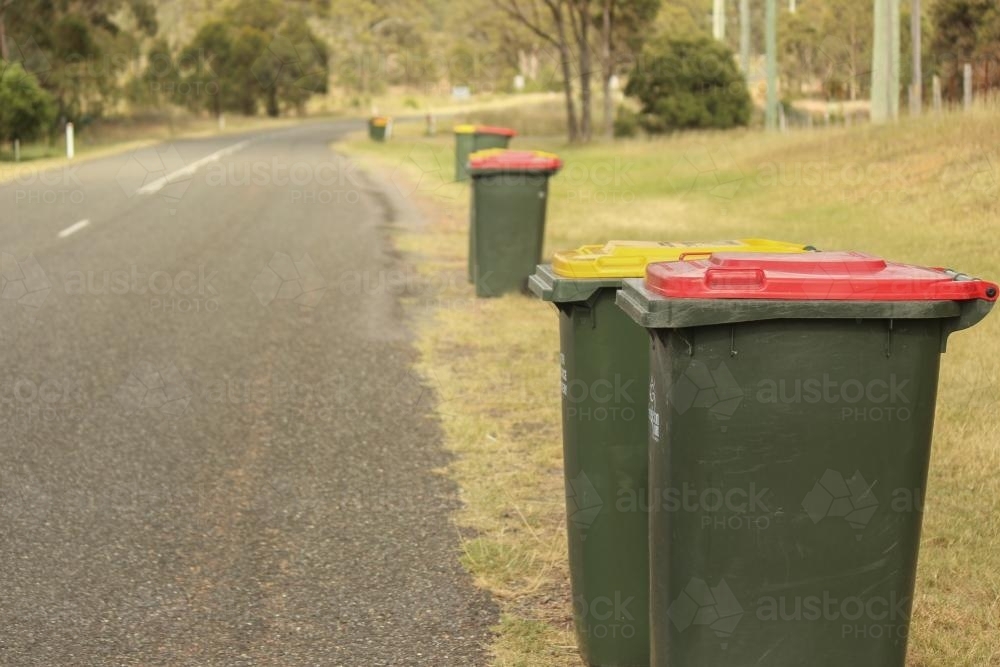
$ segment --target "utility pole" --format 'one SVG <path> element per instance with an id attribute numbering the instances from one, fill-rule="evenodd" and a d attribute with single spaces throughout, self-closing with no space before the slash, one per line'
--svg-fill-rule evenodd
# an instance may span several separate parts
<path id="1" fill-rule="evenodd" d="M 871 119 L 873 123 L 884 123 L 898 118 L 899 76 L 899 0 L 874 0 L 874 32 L 872 66 L 871 99 Z"/>
<path id="2" fill-rule="evenodd" d="M 745 77 L 749 78 L 750 68 L 750 45 L 751 35 L 750 0 L 740 0 L 740 47 L 742 67 Z"/>
<path id="3" fill-rule="evenodd" d="M 886 96 L 888 61 L 887 63 L 888 47 L 886 40 L 886 29 L 888 9 L 888 0 L 874 0 L 874 25 L 871 86 L 871 119 L 873 123 L 883 123 L 887 121 L 889 114 Z"/>
<path id="4" fill-rule="evenodd" d="M 901 67 L 900 0 L 889 0 L 890 4 L 889 12 L 890 60 L 890 90 L 888 90 L 891 118 L 896 121 L 899 116 L 899 104 L 901 85 Z"/>
<path id="5" fill-rule="evenodd" d="M 765 119 L 767 130 L 777 130 L 778 121 L 777 108 L 778 104 L 777 89 L 777 15 L 776 0 L 766 0 L 766 69 L 767 85 Z"/>
<path id="6" fill-rule="evenodd" d="M 725 8 L 725 0 L 714 0 L 713 5 L 713 37 L 717 40 L 721 41 L 725 39 L 725 27 L 726 21 Z"/>
<path id="7" fill-rule="evenodd" d="M 911 20 L 912 66 L 911 70 L 912 76 L 910 102 L 910 116 L 920 116 L 922 111 L 922 51 L 921 38 L 922 34 L 921 7 L 921 0 L 911 0 Z"/>

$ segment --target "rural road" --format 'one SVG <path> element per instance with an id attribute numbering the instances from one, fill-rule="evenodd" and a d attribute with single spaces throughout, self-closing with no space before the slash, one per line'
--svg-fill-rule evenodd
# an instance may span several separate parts
<path id="1" fill-rule="evenodd" d="M 332 140 L 363 125 L 346 121 L 305 125 L 276 131 L 174 142 L 0 184 L 0 246 L 3 280 L 0 311 L 0 665 L 345 665 L 481 666 L 496 609 L 459 565 L 459 534 L 449 515 L 458 507 L 457 488 L 439 473 L 448 460 L 426 388 L 410 368 L 415 357 L 395 296 L 379 277 L 399 266 L 384 238 L 393 211 L 375 184 L 328 148 Z"/>

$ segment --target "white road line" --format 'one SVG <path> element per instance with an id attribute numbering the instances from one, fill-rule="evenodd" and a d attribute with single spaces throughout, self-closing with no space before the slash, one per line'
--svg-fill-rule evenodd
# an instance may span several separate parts
<path id="1" fill-rule="evenodd" d="M 90 224 L 90 219 L 83 219 L 64 229 L 58 233 L 58 238 L 65 238 L 86 227 Z"/>
<path id="2" fill-rule="evenodd" d="M 241 150 L 251 143 L 246 140 L 217 151 L 165 176 L 146 184 L 138 190 L 136 194 L 154 194 L 167 185 L 182 178 L 191 176 L 202 167 Z"/>

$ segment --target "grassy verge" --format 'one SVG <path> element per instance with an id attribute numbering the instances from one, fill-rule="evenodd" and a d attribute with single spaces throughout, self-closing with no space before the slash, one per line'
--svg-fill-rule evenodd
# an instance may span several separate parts
<path id="1" fill-rule="evenodd" d="M 568 165 L 552 182 L 546 252 L 610 239 L 691 240 L 759 236 L 811 243 L 823 249 L 861 249 L 902 261 L 949 266 L 994 279 L 1000 278 L 1000 246 L 994 241 L 1000 212 L 1000 127 L 996 114 L 985 111 L 883 127 L 836 128 L 776 136 L 740 132 L 567 147 L 558 139 L 521 141 L 517 147 L 555 150 Z M 387 178 L 427 214 L 427 228 L 397 234 L 398 248 L 413 259 L 415 288 L 407 292 L 417 323 L 422 369 L 438 393 L 447 446 L 458 455 L 448 472 L 461 484 L 465 508 L 457 519 L 470 536 L 464 544 L 464 562 L 480 584 L 495 594 L 504 611 L 494 647 L 497 665 L 579 665 L 573 646 L 564 544 L 564 496 L 561 472 L 556 318 L 549 307 L 522 295 L 477 302 L 465 280 L 468 187 L 450 182 L 453 171 L 451 136 L 420 137 L 417 128 L 400 125 L 393 140 L 379 146 L 357 137 L 341 146 Z M 908 664 L 923 667 L 1000 664 L 1000 462 L 1000 426 L 994 412 L 1000 396 L 1000 316 L 995 314 L 978 327 L 955 336 L 944 357 Z"/>

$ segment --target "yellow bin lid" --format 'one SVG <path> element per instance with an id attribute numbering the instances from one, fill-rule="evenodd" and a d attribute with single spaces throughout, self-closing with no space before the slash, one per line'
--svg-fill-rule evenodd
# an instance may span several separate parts
<path id="1" fill-rule="evenodd" d="M 463 124 L 454 126 L 453 131 L 456 134 L 471 134 L 475 133 L 477 125 L 467 124 Z"/>
<path id="2" fill-rule="evenodd" d="M 813 248 L 799 244 L 763 239 L 752 239 L 700 242 L 667 242 L 611 241 L 603 245 L 588 245 L 572 250 L 556 252 L 552 264 L 554 273 L 560 277 L 586 279 L 642 278 L 645 274 L 646 266 L 651 263 L 705 258 L 716 252 L 742 252 L 797 253 L 807 252 Z"/>

